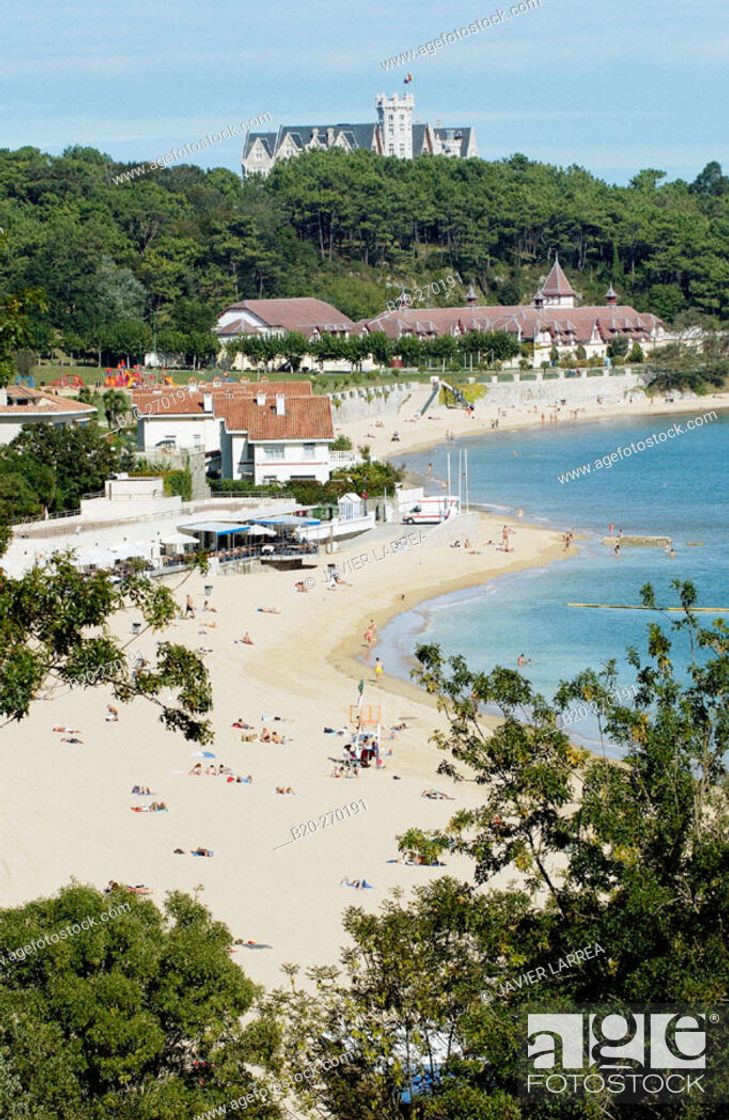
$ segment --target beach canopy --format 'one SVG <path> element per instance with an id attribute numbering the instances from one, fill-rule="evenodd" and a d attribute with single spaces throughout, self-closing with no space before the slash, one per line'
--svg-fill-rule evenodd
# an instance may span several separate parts
<path id="1" fill-rule="evenodd" d="M 258 536 L 275 537 L 276 534 L 275 530 L 263 525 L 255 524 L 250 526 L 250 534 L 253 536 Z"/>
<path id="2" fill-rule="evenodd" d="M 191 533 L 205 532 L 220 536 L 229 535 L 235 533 L 242 533 L 250 531 L 250 525 L 237 525 L 233 523 L 217 522 L 203 522 L 180 527 Z"/>
<path id="3" fill-rule="evenodd" d="M 179 544 L 186 545 L 191 545 L 197 543 L 195 539 L 189 535 L 174 531 L 168 533 L 161 538 L 161 543 L 168 545 L 175 545 Z"/>

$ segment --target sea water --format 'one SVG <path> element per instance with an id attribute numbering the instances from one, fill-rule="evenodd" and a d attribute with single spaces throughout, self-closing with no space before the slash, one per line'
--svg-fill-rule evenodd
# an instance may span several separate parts
<path id="1" fill-rule="evenodd" d="M 712 411 L 709 397 L 688 415 L 550 425 L 530 430 L 495 433 L 404 457 L 403 464 L 425 478 L 427 492 L 441 492 L 450 450 L 452 491 L 458 492 L 458 450 L 468 449 L 470 503 L 511 518 L 521 508 L 524 521 L 586 535 L 571 558 L 543 568 L 533 568 L 427 602 L 394 620 L 384 631 L 378 652 L 388 672 L 408 676 L 414 663 L 412 652 L 417 642 L 436 642 L 446 654 L 462 653 L 472 668 L 487 670 L 498 664 L 514 668 L 521 653 L 531 661 L 523 670 L 538 690 L 550 698 L 559 684 L 587 667 L 598 669 L 612 658 L 618 662 L 621 687 L 630 690 L 634 677 L 624 654 L 634 645 L 645 658 L 648 623 L 659 620 L 666 629 L 677 615 L 570 607 L 568 603 L 640 604 L 640 587 L 651 582 L 660 605 L 678 605 L 672 580 L 691 580 L 699 592 L 699 605 L 729 608 L 729 416 L 721 414 L 688 431 L 686 421 Z M 623 546 L 618 557 L 602 542 L 612 522 L 614 533 L 670 536 L 676 554 L 673 559 L 660 547 Z M 684 432 L 643 451 L 634 451 L 609 467 L 595 468 L 595 460 L 673 428 L 675 422 Z M 579 716 L 569 731 L 589 746 L 596 745 L 596 720 Z M 590 474 L 560 482 L 567 472 L 589 463 Z M 677 660 L 686 658 L 685 642 L 677 639 Z M 519 526 L 511 540 L 519 558 Z M 454 550 L 454 574 L 459 570 L 459 552 Z M 473 540 L 474 546 L 489 554 L 482 540 Z M 709 626 L 714 616 L 703 615 L 702 622 Z"/>

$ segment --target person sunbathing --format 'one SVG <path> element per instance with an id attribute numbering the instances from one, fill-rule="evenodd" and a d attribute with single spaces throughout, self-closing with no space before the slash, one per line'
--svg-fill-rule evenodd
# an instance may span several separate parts
<path id="1" fill-rule="evenodd" d="M 218 772 L 213 764 L 210 764 L 204 772 L 206 776 L 215 776 Z"/>
<path id="2" fill-rule="evenodd" d="M 337 764 L 332 771 L 330 776 L 336 779 L 342 778 L 344 775 L 344 768 Z"/>
<path id="3" fill-rule="evenodd" d="M 275 729 L 271 734 L 270 741 L 277 744 L 282 745 L 286 743 L 286 737 L 279 734 Z"/>
<path id="4" fill-rule="evenodd" d="M 198 847 L 197 849 L 190 851 L 193 856 L 209 858 L 214 856 L 213 851 L 202 847 Z"/>
<path id="5" fill-rule="evenodd" d="M 202 769 L 202 763 L 198 762 L 188 771 L 188 775 L 201 776 L 203 772 Z"/>
<path id="6" fill-rule="evenodd" d="M 80 734 L 80 730 L 68 728 L 64 726 L 54 726 L 52 729 L 53 732 L 60 733 L 64 733 L 69 735 Z"/>
<path id="7" fill-rule="evenodd" d="M 217 613 L 217 608 L 209 606 L 209 601 L 205 599 L 202 610 L 208 612 Z"/>
<path id="8" fill-rule="evenodd" d="M 433 789 L 428 789 L 421 792 L 421 797 L 437 800 L 447 799 L 448 800 L 453 800 L 454 798 L 440 791 Z"/>
<path id="9" fill-rule="evenodd" d="M 152 889 L 143 884 L 133 886 L 110 880 L 103 893 L 110 893 L 114 890 L 118 889 L 141 895 L 148 895 L 153 893 Z"/>
<path id="10" fill-rule="evenodd" d="M 247 630 L 240 640 L 242 644 L 250 645 L 252 646 L 254 644 Z"/>
<path id="11" fill-rule="evenodd" d="M 294 791 L 292 787 L 289 786 L 285 787 L 281 786 L 277 786 L 275 789 L 276 794 L 285 795 L 294 795 Z"/>
<path id="12" fill-rule="evenodd" d="M 373 885 L 369 884 L 366 879 L 350 879 L 346 877 L 340 881 L 340 886 L 350 887 L 356 889 L 374 889 Z"/>
<path id="13" fill-rule="evenodd" d="M 249 724 L 242 719 L 242 717 L 238 717 L 236 721 L 231 724 L 231 727 L 239 729 L 250 730 L 252 729 L 252 725 Z"/>
<path id="14" fill-rule="evenodd" d="M 250 774 L 244 777 L 238 776 L 229 776 L 226 781 L 230 783 L 245 784 L 253 784 L 253 779 Z"/>
<path id="15" fill-rule="evenodd" d="M 149 806 L 149 812 L 157 812 L 168 811 L 168 808 L 164 802 L 152 802 Z"/>
<path id="16" fill-rule="evenodd" d="M 76 736 L 64 736 L 61 741 L 64 742 L 74 744 L 79 744 L 83 745 L 83 741 Z"/>
<path id="17" fill-rule="evenodd" d="M 107 714 L 104 719 L 108 722 L 114 722 L 118 721 L 119 717 L 118 709 L 114 706 L 110 704 L 107 704 L 106 709 Z"/>
<path id="18" fill-rule="evenodd" d="M 240 738 L 244 742 L 251 742 L 257 740 L 257 735 L 255 731 L 251 731 L 242 734 Z"/>
<path id="19" fill-rule="evenodd" d="M 281 612 L 276 608 L 272 608 L 268 607 L 262 608 L 261 607 L 257 608 L 257 613 L 263 613 L 274 614 L 278 615 Z"/>
<path id="20" fill-rule="evenodd" d="M 260 737 L 260 741 L 266 743 L 270 742 L 272 737 L 271 731 L 265 726 L 261 729 Z"/>

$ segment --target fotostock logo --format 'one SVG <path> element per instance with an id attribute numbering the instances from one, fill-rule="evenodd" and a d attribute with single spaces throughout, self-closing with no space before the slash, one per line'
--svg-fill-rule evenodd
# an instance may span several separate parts
<path id="1" fill-rule="evenodd" d="M 609 1097 L 618 1104 L 652 1100 L 726 1100 L 725 1078 L 719 1079 L 726 1062 L 726 1042 L 719 1046 L 720 1018 L 716 1013 L 679 1011 L 672 1007 L 646 1010 L 625 1010 L 619 1013 L 584 1009 L 568 1013 L 537 1013 L 528 1015 L 526 1069 L 520 1081 L 520 1096 L 554 1100 L 580 1096 Z M 715 1087 L 721 1083 L 724 1096 Z M 708 1058 L 711 1043 L 712 1063 Z"/>

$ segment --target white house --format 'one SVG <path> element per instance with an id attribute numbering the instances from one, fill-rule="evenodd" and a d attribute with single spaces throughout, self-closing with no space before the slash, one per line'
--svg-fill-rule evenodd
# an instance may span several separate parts
<path id="1" fill-rule="evenodd" d="M 132 393 L 137 417 L 137 443 L 140 450 L 149 451 L 165 446 L 171 449 L 204 451 L 209 460 L 219 461 L 222 478 L 249 480 L 256 484 L 302 480 L 328 481 L 332 469 L 330 447 L 334 439 L 331 399 L 325 396 L 313 397 L 310 382 L 241 382 L 191 391 L 143 390 Z"/>
<path id="2" fill-rule="evenodd" d="M 214 332 L 218 337 L 222 351 L 226 344 L 246 336 L 280 337 L 290 333 L 301 334 L 307 341 L 316 341 L 328 335 L 345 338 L 354 330 L 354 322 L 332 305 L 319 299 L 307 297 L 247 300 L 228 306 L 219 317 Z M 251 368 L 253 364 L 242 354 L 236 353 L 232 361 L 233 368 L 241 370 Z M 314 365 L 311 355 L 304 355 L 302 361 L 305 367 Z"/>
<path id="3" fill-rule="evenodd" d="M 247 479 L 257 484 L 279 483 L 297 480 L 328 481 L 331 473 L 330 448 L 334 436 L 330 397 L 289 397 L 280 393 L 272 397 L 261 394 L 251 399 L 239 400 L 222 409 L 223 423 L 221 455 L 221 473 L 223 477 Z"/>
<path id="4" fill-rule="evenodd" d="M 43 422 L 59 426 L 75 423 L 88 423 L 96 415 L 96 408 L 65 397 L 58 396 L 21 385 L 13 385 L 6 388 L 0 388 L 0 445 L 10 443 L 22 430 L 24 425 Z"/>

